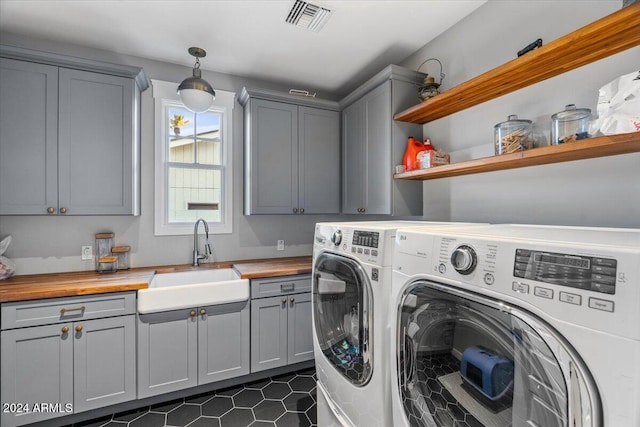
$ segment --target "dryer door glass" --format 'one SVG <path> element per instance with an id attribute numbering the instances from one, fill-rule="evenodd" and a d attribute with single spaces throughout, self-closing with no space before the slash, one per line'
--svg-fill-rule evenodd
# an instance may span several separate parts
<path id="1" fill-rule="evenodd" d="M 580 392 L 591 378 L 588 373 L 578 369 L 577 357 L 548 325 L 530 314 L 486 298 L 442 285 L 421 281 L 408 288 L 402 296 L 397 318 L 397 367 L 400 398 L 408 422 L 413 426 L 528 426 L 563 427 L 569 425 L 592 425 L 595 416 L 591 410 L 595 397 Z M 577 397 L 581 401 L 577 413 L 568 405 Z M 576 377 L 575 385 L 568 387 L 572 376 Z M 574 424 L 569 420 L 580 420 Z"/>
<path id="2" fill-rule="evenodd" d="M 358 262 L 346 257 L 326 252 L 318 257 L 314 266 L 313 293 L 314 329 L 322 352 L 328 361 L 346 378 L 355 385 L 362 386 L 368 382 L 372 374 L 371 355 L 372 324 L 371 319 L 371 288 L 365 272 Z"/>

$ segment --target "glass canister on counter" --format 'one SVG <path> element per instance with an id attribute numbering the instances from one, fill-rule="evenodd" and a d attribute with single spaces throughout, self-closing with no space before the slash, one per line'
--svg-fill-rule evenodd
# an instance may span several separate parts
<path id="1" fill-rule="evenodd" d="M 532 131 L 532 120 L 518 119 L 517 115 L 509 115 L 507 121 L 499 123 L 494 126 L 494 146 L 496 155 L 505 154 L 516 152 L 531 148 L 533 144 Z"/>
<path id="2" fill-rule="evenodd" d="M 130 246 L 117 246 L 111 248 L 111 251 L 114 256 L 117 256 L 117 270 L 125 270 L 129 269 L 129 256 Z"/>
<path id="3" fill-rule="evenodd" d="M 104 256 L 112 256 L 111 251 L 113 244 L 114 233 L 110 232 L 105 232 L 101 233 L 97 233 L 95 236 L 96 244 L 96 257 L 98 258 Z"/>
<path id="4" fill-rule="evenodd" d="M 565 106 L 565 110 L 552 115 L 551 144 L 554 145 L 590 138 L 588 131 L 589 122 L 592 118 L 590 109 L 586 108 L 576 108 L 575 104 L 569 104 Z"/>
<path id="5" fill-rule="evenodd" d="M 117 264 L 118 258 L 117 256 L 113 256 L 101 256 L 96 258 L 96 271 L 103 273 L 111 273 L 116 272 L 117 268 Z"/>

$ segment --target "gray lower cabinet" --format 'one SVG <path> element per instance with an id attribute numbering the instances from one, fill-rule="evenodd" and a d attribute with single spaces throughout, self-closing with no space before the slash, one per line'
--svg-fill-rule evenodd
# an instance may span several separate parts
<path id="1" fill-rule="evenodd" d="M 248 374 L 250 373 L 250 301 L 240 303 L 226 304 L 206 307 L 202 309 L 207 313 L 202 315 L 198 327 L 198 384 L 204 384 L 219 381 Z"/>
<path id="2" fill-rule="evenodd" d="M 250 348 L 249 330 L 250 303 L 245 302 L 138 315 L 138 397 L 143 398 L 244 375 L 250 372 L 249 360 Z"/>
<path id="3" fill-rule="evenodd" d="M 313 358 L 311 293 L 306 290 L 310 290 L 311 282 L 310 276 L 306 275 L 290 278 L 280 277 L 276 278 L 252 280 L 251 323 L 251 371 L 256 372 L 314 359 Z M 264 297 L 273 294 L 280 294 L 277 296 Z"/>
<path id="4" fill-rule="evenodd" d="M 417 182 L 393 180 L 394 166 L 402 164 L 408 136 L 412 136 L 421 141 L 422 136 L 422 126 L 417 124 L 397 122 L 393 120 L 393 115 L 415 104 L 417 97 L 417 84 L 424 75 L 392 64 L 383 70 L 341 101 L 342 117 L 342 212 L 349 214 L 373 214 L 411 216 L 421 216 L 423 211 L 422 200 L 422 184 Z"/>
<path id="5" fill-rule="evenodd" d="M 245 133 L 245 214 L 323 214 L 340 213 L 340 116 L 335 102 L 307 98 L 263 90 L 243 88 L 239 101 L 244 107 Z"/>
<path id="6" fill-rule="evenodd" d="M 139 215 L 140 92 L 148 86 L 140 68 L 102 63 L 4 46 L 0 46 L 0 198 L 0 215 Z"/>
<path id="7" fill-rule="evenodd" d="M 136 383 L 135 292 L 87 297 L 62 298 L 2 304 L 2 329 L 0 339 L 0 394 L 3 410 L 1 417 L 2 426 L 9 427 L 22 425 L 136 399 Z M 112 314 L 116 316 L 100 318 Z"/>

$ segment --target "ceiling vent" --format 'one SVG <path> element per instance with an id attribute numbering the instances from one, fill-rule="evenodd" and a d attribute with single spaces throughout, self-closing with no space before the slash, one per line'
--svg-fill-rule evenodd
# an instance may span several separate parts
<path id="1" fill-rule="evenodd" d="M 324 7 L 301 0 L 295 0 L 286 17 L 285 22 L 307 29 L 311 31 L 318 32 L 323 26 L 331 15 L 332 11 Z"/>

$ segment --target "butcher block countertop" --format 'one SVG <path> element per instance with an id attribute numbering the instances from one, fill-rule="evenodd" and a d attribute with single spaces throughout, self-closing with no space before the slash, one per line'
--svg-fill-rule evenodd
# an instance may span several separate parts
<path id="1" fill-rule="evenodd" d="M 99 273 L 92 271 L 27 275 L 21 275 L 0 281 L 0 303 L 48 298 L 87 295 L 113 292 L 134 291 L 147 288 L 155 274 L 211 268 L 228 268 L 232 267 L 245 279 L 282 276 L 311 273 L 311 256 L 282 258 L 229 261 L 203 264 L 197 268 L 190 265 L 179 265 L 133 268 L 129 270 L 122 270 L 115 273 Z"/>

